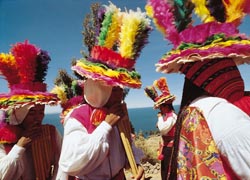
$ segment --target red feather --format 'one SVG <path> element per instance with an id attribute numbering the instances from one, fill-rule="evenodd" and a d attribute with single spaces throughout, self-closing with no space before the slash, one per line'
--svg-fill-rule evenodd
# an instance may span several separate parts
<path id="1" fill-rule="evenodd" d="M 11 52 L 14 56 L 16 60 L 19 71 L 20 72 L 18 72 L 21 79 L 20 83 L 22 83 L 33 82 L 35 77 L 36 63 L 36 58 L 39 51 L 39 49 L 35 46 L 31 44 L 30 45 L 28 41 L 23 42 L 25 43 L 18 43 L 13 46 L 11 50 Z"/>

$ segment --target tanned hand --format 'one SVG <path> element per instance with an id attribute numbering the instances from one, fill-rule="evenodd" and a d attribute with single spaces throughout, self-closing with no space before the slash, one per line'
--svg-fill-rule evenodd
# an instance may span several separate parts
<path id="1" fill-rule="evenodd" d="M 137 177 L 133 177 L 132 175 L 132 179 L 139 180 L 145 180 L 145 173 L 143 167 L 140 165 L 138 165 L 138 172 L 136 176 Z"/>
<path id="2" fill-rule="evenodd" d="M 18 146 L 26 148 L 24 147 L 26 147 L 31 143 L 31 139 L 27 137 L 22 137 L 18 140 L 17 144 Z"/>
<path id="3" fill-rule="evenodd" d="M 120 104 L 116 104 L 112 106 L 111 106 L 109 110 L 108 111 L 107 115 L 105 119 L 105 121 L 111 125 L 112 126 L 113 126 L 120 120 L 123 115 L 122 105 Z"/>

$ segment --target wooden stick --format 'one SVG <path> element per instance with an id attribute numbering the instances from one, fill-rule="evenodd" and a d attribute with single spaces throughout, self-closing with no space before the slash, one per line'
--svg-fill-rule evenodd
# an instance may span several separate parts
<path id="1" fill-rule="evenodd" d="M 133 175 L 136 176 L 138 172 L 137 166 L 135 160 L 131 146 L 131 128 L 129 119 L 127 110 L 126 103 L 123 103 L 123 110 L 125 114 L 125 116 L 119 121 L 118 122 L 118 127 L 120 134 L 121 138 L 129 163 Z"/>

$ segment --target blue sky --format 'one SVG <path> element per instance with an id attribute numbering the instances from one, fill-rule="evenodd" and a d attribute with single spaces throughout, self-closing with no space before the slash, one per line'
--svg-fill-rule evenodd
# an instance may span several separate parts
<path id="1" fill-rule="evenodd" d="M 82 23 L 86 13 L 90 13 L 90 7 L 93 2 L 99 2 L 102 4 L 108 4 L 108 0 L 101 0 L 97 1 L 89 0 L 0 0 L 0 52 L 8 53 L 10 45 L 27 40 L 31 43 L 36 45 L 41 48 L 48 51 L 52 59 L 50 63 L 46 82 L 50 91 L 53 87 L 53 83 L 59 69 L 65 69 L 71 74 L 70 66 L 72 58 L 82 58 L 80 51 L 84 49 L 82 38 Z M 145 96 L 143 88 L 148 85 L 151 85 L 154 80 L 160 77 L 166 76 L 169 87 L 171 93 L 175 94 L 177 98 L 174 102 L 176 105 L 180 103 L 181 99 L 184 75 L 180 74 L 164 74 L 155 72 L 155 64 L 165 52 L 166 52 L 172 47 L 156 29 L 150 34 L 149 43 L 143 50 L 141 55 L 136 64 L 136 70 L 141 74 L 142 80 L 142 89 L 131 89 L 126 99 L 128 108 L 145 107 L 153 106 L 153 102 Z M 147 0 L 113 0 L 112 2 L 123 10 L 125 8 L 134 10 L 139 6 L 143 11 Z M 245 81 L 246 90 L 250 90 L 250 86 L 249 65 L 241 65 L 239 68 Z M 248 16 L 240 27 L 241 32 L 245 33 L 249 33 L 249 26 L 250 20 Z M 0 78 L 0 93 L 8 91 L 6 81 Z M 60 112 L 60 107 L 47 107 L 46 112 Z"/>

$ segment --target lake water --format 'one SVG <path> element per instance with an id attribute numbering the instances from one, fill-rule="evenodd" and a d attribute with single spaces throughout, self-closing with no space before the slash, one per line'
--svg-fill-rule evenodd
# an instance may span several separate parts
<path id="1" fill-rule="evenodd" d="M 136 133 L 143 132 L 145 135 L 145 132 L 156 131 L 157 131 L 156 125 L 157 119 L 157 114 L 158 110 L 156 110 L 151 107 L 146 107 L 148 108 L 134 108 L 128 109 L 129 117 L 132 124 L 134 128 Z M 62 134 L 63 132 L 63 127 L 61 123 L 60 122 L 59 114 L 57 113 L 55 114 L 46 114 L 44 121 L 44 123 L 51 124 L 55 125 Z M 174 107 L 177 113 L 179 110 L 179 106 L 174 106 Z"/>

